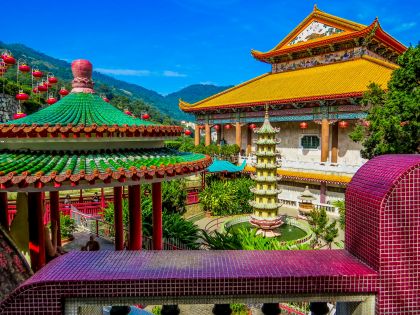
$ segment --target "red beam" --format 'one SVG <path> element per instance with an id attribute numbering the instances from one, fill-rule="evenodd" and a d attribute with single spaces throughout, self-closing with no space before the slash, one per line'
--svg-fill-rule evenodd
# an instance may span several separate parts
<path id="1" fill-rule="evenodd" d="M 140 187 L 140 185 L 128 186 L 129 198 L 129 250 L 141 250 L 142 246 L 142 229 L 141 210 Z"/>
<path id="2" fill-rule="evenodd" d="M 153 216 L 152 220 L 153 226 L 153 234 L 152 238 L 153 242 L 153 250 L 163 250 L 163 239 L 162 216 L 162 187 L 161 182 L 157 182 L 152 184 L 152 200 Z"/>
<path id="3" fill-rule="evenodd" d="M 41 192 L 28 192 L 28 210 L 29 232 L 29 243 L 31 263 L 31 269 L 35 272 L 42 268 L 46 262 L 46 254 L 44 233 L 43 214 L 43 201 Z"/>
<path id="4" fill-rule="evenodd" d="M 122 187 L 114 187 L 114 208 L 115 242 L 115 250 L 123 250 L 124 248 L 124 239 L 123 220 L 123 216 L 122 193 Z"/>

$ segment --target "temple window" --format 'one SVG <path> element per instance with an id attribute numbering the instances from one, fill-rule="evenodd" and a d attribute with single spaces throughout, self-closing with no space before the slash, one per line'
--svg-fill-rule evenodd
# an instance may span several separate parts
<path id="1" fill-rule="evenodd" d="M 300 146 L 304 149 L 319 149 L 320 145 L 320 139 L 318 136 L 314 135 L 305 135 L 301 137 L 300 142 Z"/>

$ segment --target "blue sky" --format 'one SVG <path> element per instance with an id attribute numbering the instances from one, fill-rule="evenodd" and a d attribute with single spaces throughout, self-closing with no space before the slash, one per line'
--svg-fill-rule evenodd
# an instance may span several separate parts
<path id="1" fill-rule="evenodd" d="M 419 42 L 420 4 L 419 0 L 385 0 L 317 1 L 297 0 L 293 1 L 273 0 L 258 1 L 254 0 L 208 0 L 88 1 L 20 1 L 2 1 L 2 13 L 0 40 L 9 43 L 22 43 L 54 57 L 70 61 L 79 57 L 91 60 L 95 68 L 123 80 L 138 84 L 166 95 L 191 84 L 200 83 L 223 85 L 237 84 L 268 71 L 270 67 L 253 59 L 250 54 L 251 48 L 264 51 L 272 48 L 312 11 L 314 3 L 323 11 L 364 24 L 370 24 L 377 15 L 384 30 L 406 45 Z"/>

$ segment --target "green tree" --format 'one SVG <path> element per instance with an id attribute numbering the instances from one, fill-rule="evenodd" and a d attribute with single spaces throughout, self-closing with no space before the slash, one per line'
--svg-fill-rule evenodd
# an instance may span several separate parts
<path id="1" fill-rule="evenodd" d="M 336 200 L 331 204 L 338 208 L 340 217 L 339 218 L 339 224 L 341 229 L 344 230 L 345 228 L 345 211 L 346 213 L 345 206 L 345 201 L 343 200 Z"/>
<path id="2" fill-rule="evenodd" d="M 388 92 L 383 91 L 379 85 L 373 83 L 369 85 L 368 90 L 364 95 L 361 104 L 363 108 L 367 113 L 367 124 L 357 126 L 354 131 L 350 134 L 350 138 L 357 142 L 361 142 L 363 146 L 361 153 L 362 157 L 369 159 L 379 155 L 393 153 L 420 153 L 420 91 L 419 87 L 420 79 L 420 45 L 416 47 L 411 47 L 403 54 L 398 59 L 399 68 L 393 71 L 391 78 L 388 84 Z"/>
<path id="3" fill-rule="evenodd" d="M 329 220 L 325 208 L 322 207 L 320 210 L 314 209 L 310 212 L 308 218 L 308 222 L 315 236 L 315 242 L 314 247 L 319 247 L 322 239 L 328 246 L 330 248 L 335 239 L 338 235 L 338 230 L 336 227 L 336 220 L 329 224 Z"/>

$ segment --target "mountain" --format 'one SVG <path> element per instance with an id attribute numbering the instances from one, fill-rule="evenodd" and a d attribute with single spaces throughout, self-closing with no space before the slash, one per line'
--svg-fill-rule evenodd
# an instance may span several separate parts
<path id="1" fill-rule="evenodd" d="M 203 84 L 194 84 L 182 89 L 178 91 L 167 95 L 165 98 L 171 108 L 178 108 L 178 103 L 180 99 L 189 103 L 194 103 L 220 92 L 231 87 L 229 86 L 219 86 Z M 178 109 L 181 114 L 180 119 L 189 120 L 194 120 L 194 116 L 183 112 Z"/>
<path id="2" fill-rule="evenodd" d="M 179 110 L 178 103 L 178 99 L 181 98 L 188 102 L 195 102 L 225 89 L 228 87 L 220 87 L 212 85 L 204 85 L 198 84 L 189 86 L 177 92 L 164 96 L 152 90 L 147 89 L 141 86 L 116 79 L 110 76 L 94 71 L 92 76 L 95 83 L 95 90 L 99 93 L 105 93 L 110 99 L 114 96 L 126 97 L 132 100 L 142 101 L 150 106 L 155 107 L 163 114 L 177 120 L 192 120 L 195 118 Z M 0 41 L 0 51 L 4 49 L 10 50 L 16 59 L 23 58 L 31 65 L 45 72 L 52 72 L 58 78 L 65 81 L 68 86 L 72 79 L 70 63 L 63 60 L 57 59 L 37 51 L 22 44 L 6 44 Z"/>

